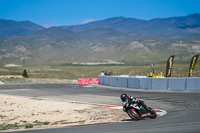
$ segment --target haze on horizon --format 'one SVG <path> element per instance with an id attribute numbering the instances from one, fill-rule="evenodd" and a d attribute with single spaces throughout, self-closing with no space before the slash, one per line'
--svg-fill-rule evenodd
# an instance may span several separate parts
<path id="1" fill-rule="evenodd" d="M 107 18 L 123 16 L 129 18 L 134 18 L 148 20 L 155 18 L 164 18 L 178 16 L 184 16 L 195 13 L 200 13 L 199 9 L 200 9 L 200 0 L 164 0 L 166 1 L 160 0 L 75 0 L 71 1 L 61 0 L 17 0 L 0 0 L 0 19 L 5 19 L 9 20 L 22 21 L 27 20 L 36 23 L 45 27 L 67 25 L 71 25 L 84 24 L 93 21 L 98 20 L 102 20 Z"/>

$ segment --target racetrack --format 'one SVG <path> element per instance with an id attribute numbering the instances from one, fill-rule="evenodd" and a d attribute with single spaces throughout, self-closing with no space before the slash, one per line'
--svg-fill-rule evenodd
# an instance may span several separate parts
<path id="1" fill-rule="evenodd" d="M 93 125 L 84 126 L 68 127 L 57 128 L 30 130 L 16 131 L 14 132 L 47 133 L 73 133 L 77 132 L 86 133 L 93 133 L 91 132 L 100 133 L 104 132 L 109 133 L 159 133 L 189 133 L 187 132 L 196 133 L 200 132 L 200 96 L 200 92 L 174 92 L 162 91 L 142 90 L 122 88 L 108 87 L 107 86 L 93 85 L 96 87 L 85 87 L 77 85 L 69 84 L 18 84 L 16 85 L 0 85 L 0 93 L 12 95 L 17 95 L 21 96 L 43 98 L 67 101 L 87 102 L 88 103 L 97 104 L 114 105 L 121 106 L 121 102 L 119 98 L 120 94 L 124 92 L 137 98 L 144 100 L 147 105 L 154 108 L 159 109 L 166 110 L 167 114 L 162 117 L 158 117 L 157 119 L 148 119 L 144 120 L 136 121 L 125 120 L 121 122 L 107 124 Z"/>

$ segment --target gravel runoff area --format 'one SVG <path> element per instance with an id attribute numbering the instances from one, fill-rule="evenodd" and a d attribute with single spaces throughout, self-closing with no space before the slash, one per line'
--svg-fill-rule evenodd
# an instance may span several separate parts
<path id="1" fill-rule="evenodd" d="M 126 113 L 125 113 L 120 109 L 113 109 L 107 108 L 103 106 L 86 104 L 61 101 L 50 100 L 44 99 L 30 98 L 0 94 L 0 131 L 13 130 L 28 129 L 57 127 L 77 125 L 92 124 L 99 123 L 103 123 L 119 121 L 123 119 L 129 119 Z"/>

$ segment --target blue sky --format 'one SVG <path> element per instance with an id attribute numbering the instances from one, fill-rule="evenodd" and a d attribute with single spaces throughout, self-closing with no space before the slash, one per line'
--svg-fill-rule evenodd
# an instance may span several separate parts
<path id="1" fill-rule="evenodd" d="M 21 21 L 28 20 L 33 22 L 47 27 L 52 26 L 68 25 L 72 25 L 81 24 L 96 20 L 100 20 L 112 17 L 117 17 L 122 16 L 130 18 L 135 18 L 140 19 L 149 20 L 153 18 L 163 18 L 175 16 L 185 16 L 189 14 L 196 13 L 200 13 L 200 0 L 0 0 L 0 19 L 3 19 Z"/>

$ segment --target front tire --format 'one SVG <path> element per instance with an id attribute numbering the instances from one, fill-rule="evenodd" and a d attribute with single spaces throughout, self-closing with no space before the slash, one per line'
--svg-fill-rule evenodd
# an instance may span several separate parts
<path id="1" fill-rule="evenodd" d="M 154 109 L 151 113 L 150 111 L 150 117 L 149 115 L 150 119 L 154 119 L 158 116 L 157 115 L 155 111 Z"/>
<path id="2" fill-rule="evenodd" d="M 127 112 L 127 113 L 132 120 L 136 120 L 135 121 L 140 119 L 140 117 L 138 113 L 132 109 L 128 109 Z"/>

